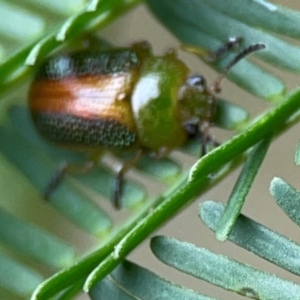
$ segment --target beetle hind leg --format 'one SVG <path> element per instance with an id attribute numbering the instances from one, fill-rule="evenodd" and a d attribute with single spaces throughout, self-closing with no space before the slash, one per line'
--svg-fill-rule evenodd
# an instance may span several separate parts
<path id="1" fill-rule="evenodd" d="M 143 154 L 143 150 L 141 149 L 136 152 L 136 153 L 131 159 L 123 163 L 121 167 L 118 171 L 114 180 L 113 187 L 112 196 L 112 200 L 113 204 L 116 209 L 120 209 L 121 207 L 121 201 L 120 201 L 123 194 L 124 178 L 125 175 L 128 170 L 133 167 L 136 162 L 140 159 Z"/>
<path id="2" fill-rule="evenodd" d="M 77 166 L 79 165 L 73 165 L 69 163 L 65 162 L 60 163 L 57 169 L 51 178 L 43 192 L 43 196 L 45 200 L 49 200 L 50 197 L 55 191 L 64 178 L 66 174 L 79 173 L 85 173 L 92 169 L 95 165 L 93 161 L 86 161 L 83 165 Z"/>
<path id="3" fill-rule="evenodd" d="M 43 192 L 43 197 L 45 200 L 49 200 L 50 197 L 53 193 L 58 187 L 64 177 L 67 172 L 68 165 L 66 162 L 62 162 L 64 163 L 61 163 L 51 178 Z"/>

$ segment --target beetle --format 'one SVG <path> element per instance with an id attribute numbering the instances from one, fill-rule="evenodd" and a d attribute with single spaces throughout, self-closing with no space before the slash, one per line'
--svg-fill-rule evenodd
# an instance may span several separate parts
<path id="1" fill-rule="evenodd" d="M 33 122 L 39 133 L 47 140 L 55 144 L 77 150 L 85 149 L 97 151 L 101 149 L 112 151 L 133 151 L 135 154 L 132 159 L 124 163 L 116 175 L 113 190 L 113 198 L 114 206 L 119 208 L 124 174 L 144 154 L 151 153 L 158 157 L 166 156 L 171 150 L 182 145 L 190 138 L 201 138 L 201 155 L 205 155 L 208 145 L 212 140 L 209 131 L 215 117 L 216 105 L 215 93 L 219 91 L 220 81 L 234 64 L 248 54 L 265 47 L 263 44 L 254 44 L 238 54 L 217 80 L 213 87 L 208 87 L 203 75 L 191 75 L 189 70 L 185 63 L 178 59 L 175 50 L 168 51 L 164 56 L 156 56 L 152 53 L 150 45 L 146 42 L 134 43 L 131 47 L 111 49 L 103 51 L 87 50 L 70 53 L 57 54 L 44 61 L 37 70 L 29 90 L 29 106 Z M 68 170 L 67 163 L 54 175 L 45 192 L 46 199 L 51 194 Z M 225 46 L 225 50 L 235 44 L 237 40 L 231 40 Z M 86 165 L 86 169 L 93 167 L 92 163 Z M 225 52 L 219 49 L 219 56 Z"/>

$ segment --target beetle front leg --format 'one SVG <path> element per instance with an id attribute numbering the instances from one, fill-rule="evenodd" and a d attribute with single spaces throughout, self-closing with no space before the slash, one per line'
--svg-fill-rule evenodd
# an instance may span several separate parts
<path id="1" fill-rule="evenodd" d="M 207 154 L 208 150 L 208 145 L 212 138 L 210 134 L 210 123 L 206 121 L 202 122 L 200 126 L 201 126 L 200 133 L 201 131 L 201 148 L 200 157 L 201 157 Z"/>
<path id="2" fill-rule="evenodd" d="M 214 148 L 219 146 L 221 144 L 215 140 L 211 134 L 210 131 L 211 124 L 210 124 L 207 122 L 203 122 L 201 125 L 201 130 L 199 136 L 199 138 L 201 146 L 200 153 L 200 157 L 204 156 L 205 155 L 209 152 L 209 148 L 212 147 Z"/>
<path id="3" fill-rule="evenodd" d="M 124 163 L 118 171 L 113 184 L 113 191 L 112 198 L 113 204 L 116 209 L 120 209 L 121 207 L 121 202 L 120 200 L 122 196 L 123 192 L 124 176 L 127 171 L 134 166 L 141 157 L 143 154 L 143 150 L 141 149 L 137 151 L 137 152 L 132 158 Z"/>

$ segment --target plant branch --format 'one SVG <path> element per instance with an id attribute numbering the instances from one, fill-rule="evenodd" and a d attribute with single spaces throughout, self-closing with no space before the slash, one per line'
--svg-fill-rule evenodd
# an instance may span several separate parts
<path id="1" fill-rule="evenodd" d="M 46 299 L 69 285 L 76 280 L 85 276 L 92 271 L 85 283 L 84 290 L 87 291 L 99 280 L 103 278 L 108 274 L 123 260 L 125 256 L 159 227 L 201 192 L 206 187 L 209 182 L 208 175 L 216 171 L 222 166 L 261 140 L 266 135 L 271 132 L 276 128 L 281 132 L 290 125 L 285 122 L 300 108 L 300 90 L 299 89 L 286 99 L 264 114 L 259 118 L 245 130 L 209 153 L 197 162 L 190 173 L 189 180 L 178 189 L 170 194 L 168 197 L 162 197 L 158 199 L 145 209 L 139 217 L 125 225 L 122 230 L 117 233 L 101 248 L 79 262 L 74 266 L 60 272 L 50 278 L 37 288 L 31 299 Z M 99 262 L 101 263 L 96 267 Z"/>

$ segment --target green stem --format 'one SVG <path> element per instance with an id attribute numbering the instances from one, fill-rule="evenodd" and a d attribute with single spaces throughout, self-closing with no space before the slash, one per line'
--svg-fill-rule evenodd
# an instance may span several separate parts
<path id="1" fill-rule="evenodd" d="M 280 126 L 284 126 L 284 122 L 300 107 L 300 89 L 292 95 L 260 118 L 243 132 L 233 138 L 208 154 L 197 162 L 192 171 L 188 183 L 180 189 L 172 196 L 153 209 L 152 213 L 148 215 L 127 233 L 118 244 L 114 247 L 114 251 L 94 269 L 87 279 L 84 288 L 87 293 L 95 283 L 103 278 L 113 270 L 126 256 L 131 251 L 149 235 L 165 222 L 167 218 L 171 217 L 180 209 L 199 193 L 199 190 L 203 189 L 207 181 L 208 175 L 216 171 L 222 166 L 262 139 L 267 134 L 273 131 Z"/>

